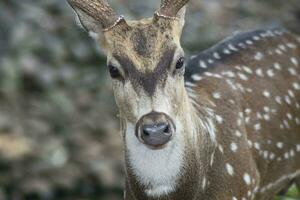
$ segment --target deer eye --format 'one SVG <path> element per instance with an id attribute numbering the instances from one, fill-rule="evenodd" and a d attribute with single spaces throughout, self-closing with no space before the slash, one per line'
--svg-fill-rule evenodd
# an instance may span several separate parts
<path id="1" fill-rule="evenodd" d="M 185 63 L 185 61 L 184 57 L 181 57 L 177 60 L 176 65 L 176 69 L 182 69 Z"/>
<path id="2" fill-rule="evenodd" d="M 121 76 L 121 75 L 118 68 L 112 65 L 110 65 L 108 66 L 110 74 L 110 76 L 114 79 L 122 77 Z"/>

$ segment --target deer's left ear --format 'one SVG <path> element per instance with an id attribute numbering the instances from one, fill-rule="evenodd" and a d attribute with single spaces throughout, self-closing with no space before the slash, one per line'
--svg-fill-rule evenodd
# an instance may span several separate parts
<path id="1" fill-rule="evenodd" d="M 179 12 L 178 12 L 176 17 L 179 19 L 179 23 L 181 31 L 182 31 L 183 28 L 185 24 L 185 20 L 186 10 L 186 6 L 182 7 L 184 8 L 181 8 Z"/>

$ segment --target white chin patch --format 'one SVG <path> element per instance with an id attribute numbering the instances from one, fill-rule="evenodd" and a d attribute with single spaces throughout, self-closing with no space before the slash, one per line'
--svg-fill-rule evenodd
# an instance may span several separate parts
<path id="1" fill-rule="evenodd" d="M 145 191 L 146 195 L 153 197 L 159 197 L 168 194 L 172 192 L 176 189 L 176 184 L 181 175 L 182 171 L 181 169 L 183 165 L 184 147 L 183 134 L 180 133 L 182 129 L 178 121 L 176 122 L 177 130 L 173 139 L 167 144 L 165 148 L 157 150 L 153 150 L 149 148 L 145 145 L 138 141 L 136 137 L 134 132 L 135 128 L 133 124 L 127 124 L 126 139 L 126 145 L 128 153 L 129 165 L 137 177 L 139 183 L 148 187 Z"/>

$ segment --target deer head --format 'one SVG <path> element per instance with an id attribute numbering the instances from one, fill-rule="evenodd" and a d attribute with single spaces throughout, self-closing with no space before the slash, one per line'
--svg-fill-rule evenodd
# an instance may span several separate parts
<path id="1" fill-rule="evenodd" d="M 113 83 L 113 87 L 116 101 L 120 111 L 120 115 L 126 127 L 130 124 L 134 132 L 124 134 L 134 134 L 139 142 L 153 149 L 162 148 L 175 136 L 177 127 L 180 126 L 177 122 L 182 110 L 181 106 L 186 99 L 184 84 L 184 69 L 185 65 L 184 54 L 180 44 L 180 39 L 184 21 L 185 8 L 183 8 L 188 0 L 163 0 L 160 9 L 156 12 L 152 18 L 135 21 L 126 22 L 124 18 L 116 15 L 105 0 L 69 0 L 69 3 L 76 12 L 84 28 L 87 30 L 103 36 L 102 43 L 107 55 L 107 64 Z"/>

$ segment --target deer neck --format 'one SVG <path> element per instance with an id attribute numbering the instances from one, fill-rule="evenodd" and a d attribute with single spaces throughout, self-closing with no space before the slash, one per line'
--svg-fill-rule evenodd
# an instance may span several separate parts
<path id="1" fill-rule="evenodd" d="M 179 125 L 177 128 L 177 132 L 173 140 L 165 148 L 158 150 L 152 150 L 139 142 L 134 135 L 134 125 L 126 122 L 124 128 L 126 171 L 126 176 L 127 190 L 135 195 L 135 199 L 144 199 L 148 197 L 155 198 L 173 194 L 176 198 L 180 196 L 180 188 L 185 188 L 184 185 L 191 185 L 191 181 L 195 187 L 190 189 L 190 195 L 195 196 L 200 190 L 203 181 L 199 177 L 205 178 L 210 160 L 209 156 L 215 147 L 215 136 L 211 110 L 205 105 L 200 105 L 192 98 L 188 94 L 185 90 L 181 107 L 182 111 L 180 117 L 177 117 L 175 123 Z M 185 196 L 186 191 L 182 191 Z"/>

